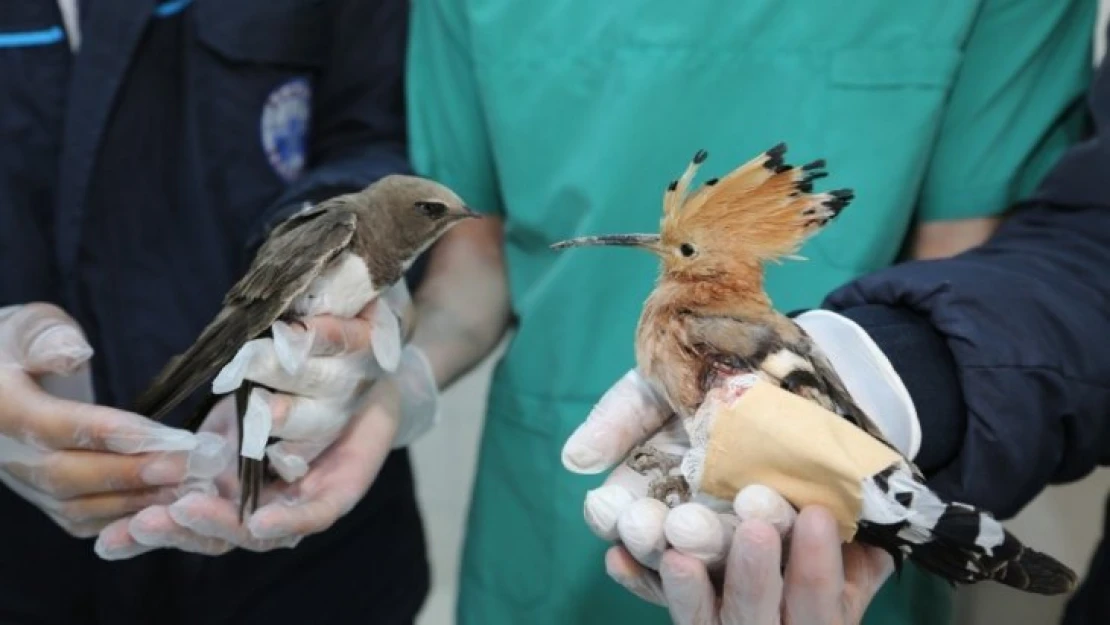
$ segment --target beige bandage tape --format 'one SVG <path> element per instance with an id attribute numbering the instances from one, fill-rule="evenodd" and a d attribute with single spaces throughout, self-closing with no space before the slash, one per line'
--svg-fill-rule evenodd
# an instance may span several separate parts
<path id="1" fill-rule="evenodd" d="M 898 462 L 901 458 L 896 452 L 846 420 L 808 400 L 760 379 L 734 402 L 722 406 L 714 415 L 699 489 L 719 499 L 730 500 L 747 485 L 761 484 L 774 489 L 798 509 L 811 505 L 821 505 L 828 509 L 837 521 L 841 538 L 847 543 L 854 537 L 862 504 L 861 481 Z"/>

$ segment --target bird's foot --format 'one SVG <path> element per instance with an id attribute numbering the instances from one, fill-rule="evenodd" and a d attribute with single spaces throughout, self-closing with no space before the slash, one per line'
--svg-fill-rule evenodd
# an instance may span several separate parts
<path id="1" fill-rule="evenodd" d="M 641 475 L 646 475 L 650 472 L 657 472 L 658 476 L 649 483 L 648 490 L 648 496 L 664 503 L 670 507 L 674 507 L 689 500 L 691 495 L 689 486 L 685 478 L 680 474 L 674 473 L 681 465 L 682 455 L 666 453 L 651 445 L 644 444 L 633 449 L 626 462 L 629 467 Z"/>
<path id="2" fill-rule="evenodd" d="M 648 490 L 648 496 L 666 504 L 670 509 L 689 501 L 691 497 L 691 491 L 688 483 L 683 475 L 666 475 L 652 481 Z"/>
<path id="3" fill-rule="evenodd" d="M 294 312 L 292 310 L 288 310 L 279 316 L 279 320 L 288 325 L 299 327 L 301 331 L 308 332 L 308 327 L 304 320 Z"/>
<path id="4" fill-rule="evenodd" d="M 681 465 L 681 455 L 664 453 L 652 445 L 644 444 L 633 449 L 630 453 L 626 462 L 628 466 L 641 475 L 646 475 L 648 471 L 656 470 L 665 475 Z"/>

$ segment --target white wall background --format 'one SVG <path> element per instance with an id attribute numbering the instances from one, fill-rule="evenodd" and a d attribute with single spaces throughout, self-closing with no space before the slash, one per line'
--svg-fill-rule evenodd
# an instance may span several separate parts
<path id="1" fill-rule="evenodd" d="M 489 360 L 447 392 L 443 399 L 442 421 L 436 429 L 415 445 L 413 450 L 419 497 L 427 530 L 433 573 L 432 592 L 419 621 L 420 625 L 453 625 L 459 556 L 490 372 L 499 350 Z M 1077 484 L 1049 489 L 1007 526 L 1036 549 L 1053 554 L 1078 571 L 1085 572 L 1090 554 L 1100 535 L 1103 503 L 1110 489 L 1110 469 L 1104 469 Z M 1032 597 L 994 584 L 960 590 L 957 596 L 958 625 L 1005 623 L 1009 625 L 1051 625 L 1058 622 L 1065 602 L 1064 598 Z M 1104 50 L 1103 35 L 1105 22 L 1110 14 L 1110 0 L 1100 0 L 1100 18 L 1094 55 L 1100 59 Z"/>

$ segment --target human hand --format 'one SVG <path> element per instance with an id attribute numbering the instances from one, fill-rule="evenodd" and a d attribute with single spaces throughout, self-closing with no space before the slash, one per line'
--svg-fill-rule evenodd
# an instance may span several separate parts
<path id="1" fill-rule="evenodd" d="M 83 369 L 93 352 L 74 320 L 53 305 L 36 303 L 0 308 L 0 480 L 13 491 L 37 507 L 72 536 L 83 538 L 94 536 L 108 523 L 153 504 L 175 500 L 183 484 L 192 478 L 209 478 L 221 471 L 223 442 L 215 437 L 199 436 L 163 425 L 128 412 L 52 396 L 40 385 L 47 377 L 72 375 Z"/>
<path id="2" fill-rule="evenodd" d="M 171 506 L 156 506 L 102 533 L 103 557 L 130 557 L 157 547 L 171 547 L 215 556 L 237 547 L 255 551 L 293 547 L 306 535 L 323 531 L 355 505 L 372 482 L 390 449 L 406 445 L 425 431 L 436 420 L 438 394 L 425 358 L 415 347 L 400 348 L 400 327 L 407 323 L 381 324 L 373 303 L 354 320 L 322 316 L 309 319 L 300 337 L 281 337 L 258 349 L 247 363 L 243 377 L 262 382 L 285 393 L 253 392 L 248 414 L 265 411 L 265 420 L 273 425 L 270 434 L 284 439 L 265 450 L 273 468 L 290 484 L 272 484 L 263 489 L 259 510 L 241 525 L 233 502 L 239 484 L 231 473 L 216 482 L 215 492 L 190 494 Z M 234 436 L 234 414 L 229 401 L 215 408 L 205 424 Z M 408 319 L 407 291 L 393 293 L 386 301 Z M 397 343 L 392 373 L 380 378 L 390 359 L 381 344 Z M 294 365 L 299 375 L 290 375 L 280 361 L 295 353 Z M 375 378 L 379 378 L 368 392 L 363 389 Z"/>
<path id="3" fill-rule="evenodd" d="M 792 553 L 814 553 L 790 562 L 784 586 L 780 537 L 789 537 L 796 518 L 794 508 L 773 490 L 756 485 L 740 491 L 729 510 L 722 510 L 716 501 L 695 499 L 672 509 L 646 495 L 649 479 L 623 463 L 612 471 L 603 485 L 587 494 L 585 508 L 586 522 L 599 537 L 617 543 L 606 556 L 610 576 L 643 599 L 669 607 L 678 623 L 778 622 L 779 613 L 767 610 L 788 598 L 794 612 L 782 616 L 788 622 L 855 622 L 892 568 L 891 558 L 881 551 L 855 544 L 845 545 L 839 569 L 829 553 L 841 554 L 841 544 L 835 526 L 827 532 L 822 528 L 830 515 L 822 510 L 807 513 L 799 524 Z M 679 421 L 634 370 L 615 383 L 564 446 L 563 462 L 572 472 L 598 473 L 623 460 L 641 440 L 660 452 L 682 458 L 691 446 Z M 844 613 L 824 611 L 821 616 L 837 615 L 835 620 L 811 621 L 803 608 L 815 601 L 826 601 L 831 588 L 844 595 Z M 728 582 L 719 601 L 709 580 L 723 578 Z M 772 550 L 768 540 L 759 541 L 760 532 L 776 536 Z M 841 581 L 823 585 L 811 583 L 815 579 Z M 766 574 L 767 562 L 772 562 L 773 577 Z M 767 599 L 762 590 L 775 596 Z"/>
<path id="4" fill-rule="evenodd" d="M 893 562 L 889 555 L 879 549 L 855 543 L 841 544 L 835 520 L 825 509 L 814 506 L 803 509 L 794 522 L 787 543 L 780 528 L 759 519 L 744 520 L 735 528 L 725 562 L 723 575 L 714 573 L 702 560 L 672 549 L 663 553 L 658 574 L 642 566 L 623 547 L 613 546 L 606 555 L 607 570 L 614 579 L 645 600 L 667 606 L 675 625 L 855 625 L 861 621 L 869 603 L 893 570 Z"/>
<path id="5" fill-rule="evenodd" d="M 247 343 L 213 381 L 213 393 L 220 394 L 232 392 L 246 380 L 280 391 L 274 395 L 260 388 L 252 392 L 242 432 L 241 453 L 246 457 L 261 458 L 263 450 L 277 473 L 289 482 L 304 476 L 310 462 L 335 440 L 351 416 L 354 406 L 374 380 L 397 369 L 401 355 L 404 331 L 412 322 L 411 299 L 404 281 L 400 281 L 366 306 L 354 318 L 348 319 L 322 314 L 306 319 L 301 330 L 280 322 L 273 324 L 273 338 L 256 339 Z M 283 439 L 266 447 L 270 436 Z"/>
<path id="6" fill-rule="evenodd" d="M 680 421 L 634 369 L 628 373 L 601 398 L 582 425 L 569 438 L 563 449 L 563 465 L 574 473 L 595 474 L 614 466 L 603 485 L 587 493 L 584 506 L 585 520 L 592 531 L 603 539 L 620 544 L 639 564 L 651 570 L 657 570 L 664 552 L 673 548 L 697 558 L 714 570 L 723 566 L 733 532 L 740 519 L 728 503 L 699 497 L 672 509 L 660 501 L 647 497 L 650 476 L 634 470 L 624 461 L 640 442 L 662 453 L 681 459 L 690 448 L 690 442 Z M 764 520 L 788 531 L 794 517 L 794 509 L 769 489 L 753 489 L 736 502 L 740 518 Z"/>
<path id="7" fill-rule="evenodd" d="M 586 495 L 585 518 L 595 533 L 608 540 L 621 540 L 643 565 L 655 568 L 665 545 L 672 541 L 688 552 L 698 553 L 712 566 L 724 558 L 735 521 L 727 509 L 727 502 L 694 497 L 713 506 L 718 514 L 692 503 L 670 510 L 661 502 L 643 496 L 649 480 L 621 462 L 639 442 L 679 460 L 690 450 L 690 443 L 679 420 L 634 369 L 613 386 L 599 401 L 586 420 L 568 440 L 563 451 L 563 464 L 571 471 L 588 474 L 599 473 L 619 463 L 602 486 Z M 794 318 L 826 355 L 852 395 L 894 445 L 911 458 L 917 453 L 921 435 L 914 404 L 896 372 L 866 332 L 852 321 L 829 311 L 813 310 Z M 752 514 L 773 511 L 778 507 L 755 502 Z M 782 527 L 786 517 L 767 519 Z"/>

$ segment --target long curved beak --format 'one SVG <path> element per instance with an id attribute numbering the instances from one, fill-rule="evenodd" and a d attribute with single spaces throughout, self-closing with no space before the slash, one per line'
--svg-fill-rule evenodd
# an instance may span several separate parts
<path id="1" fill-rule="evenodd" d="M 660 240 L 657 234 L 620 234 L 616 235 L 587 236 L 561 241 L 550 246 L 552 250 L 561 250 L 574 247 L 603 246 L 619 246 L 636 247 L 656 253 L 660 253 Z"/>

